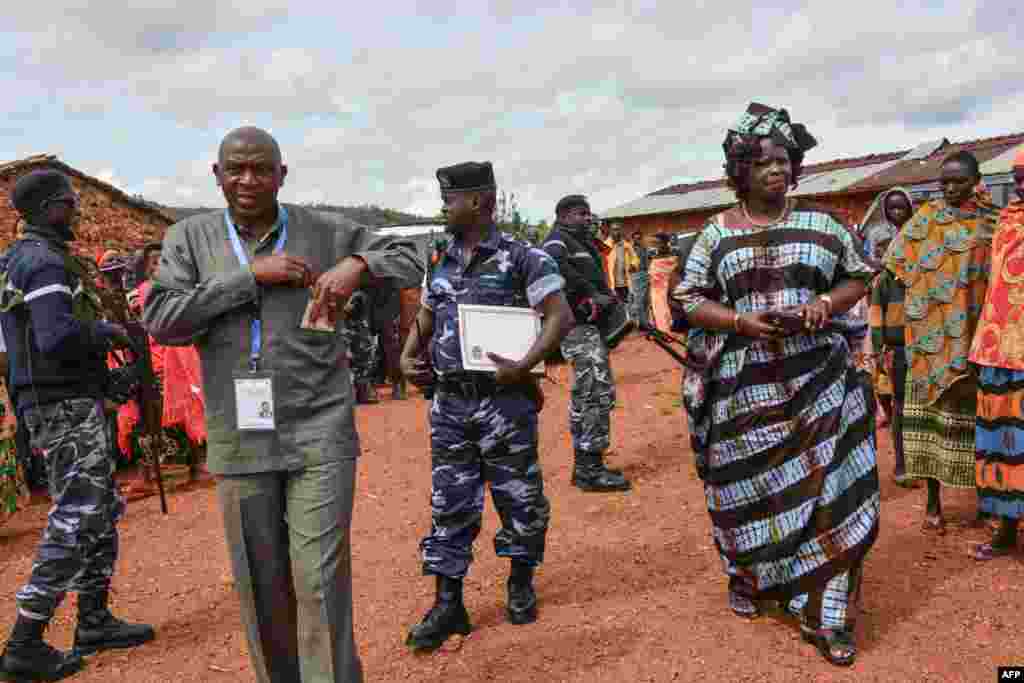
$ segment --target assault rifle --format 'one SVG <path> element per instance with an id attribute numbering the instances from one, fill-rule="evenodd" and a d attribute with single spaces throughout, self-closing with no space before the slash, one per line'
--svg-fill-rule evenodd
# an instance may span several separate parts
<path id="1" fill-rule="evenodd" d="M 147 437 L 150 450 L 162 441 L 156 438 L 162 434 L 162 397 L 152 365 L 148 333 L 142 323 L 137 320 L 128 320 L 125 327 L 132 342 L 132 349 L 136 358 L 139 385 L 136 394 L 140 411 L 140 423 L 143 435 Z M 152 455 L 162 514 L 167 515 L 168 511 L 159 453 L 155 451 Z"/>
<path id="2" fill-rule="evenodd" d="M 153 369 L 148 334 L 141 322 L 131 314 L 126 293 L 128 271 L 131 262 L 125 258 L 113 258 L 102 268 L 91 266 L 89 260 L 77 259 L 83 269 L 79 276 L 95 283 L 103 273 L 113 273 L 107 280 L 110 285 L 96 290 L 105 318 L 124 327 L 131 342 L 130 353 L 133 359 L 130 363 L 123 359 L 122 366 L 112 370 L 108 395 L 119 404 L 134 398 L 138 401 L 143 434 L 151 438 L 146 440 L 152 446 L 154 437 L 162 432 L 162 400 Z M 153 459 L 163 515 L 168 513 L 158 452 Z"/>
<path id="3" fill-rule="evenodd" d="M 646 339 L 654 343 L 660 347 L 682 366 L 686 367 L 688 360 L 671 346 L 674 344 L 685 347 L 685 342 L 674 336 L 664 333 L 652 325 L 648 324 L 638 329 L 644 334 Z"/>

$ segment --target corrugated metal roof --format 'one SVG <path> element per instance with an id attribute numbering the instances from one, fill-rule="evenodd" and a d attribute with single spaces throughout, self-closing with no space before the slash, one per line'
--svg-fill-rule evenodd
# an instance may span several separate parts
<path id="1" fill-rule="evenodd" d="M 801 178 L 797 189 L 790 193 L 793 197 L 825 194 L 839 192 L 896 164 L 899 160 L 844 169 L 839 169 Z"/>
<path id="2" fill-rule="evenodd" d="M 736 202 L 735 195 L 731 189 L 724 185 L 716 187 L 691 191 L 684 194 L 663 194 L 649 195 L 612 209 L 602 214 L 602 218 L 622 218 L 671 213 L 705 210 L 727 206 Z M 833 193 L 838 192 L 894 165 L 896 161 L 887 162 L 834 170 L 815 174 L 801 179 L 798 187 L 790 196 L 804 196 Z"/>
<path id="3" fill-rule="evenodd" d="M 601 218 L 621 218 L 699 210 L 731 205 L 736 201 L 733 191 L 729 188 L 724 186 L 678 194 L 649 195 L 620 206 L 611 209 L 601 214 Z"/>
<path id="4" fill-rule="evenodd" d="M 907 187 L 936 181 L 940 174 L 942 162 L 946 157 L 959 151 L 969 151 L 975 156 L 983 167 L 988 162 L 1002 155 L 1009 149 L 1018 147 L 1024 140 L 1024 134 L 1019 133 L 1011 135 L 970 141 L 945 145 L 926 159 L 903 161 L 884 171 L 859 183 L 851 189 L 855 191 L 878 191 L 899 185 Z"/>
<path id="5" fill-rule="evenodd" d="M 1001 154 L 981 164 L 980 167 L 982 175 L 993 175 L 1013 172 L 1013 164 L 1014 158 L 1020 149 L 1024 149 L 1024 145 L 1012 147 Z"/>
<path id="6" fill-rule="evenodd" d="M 909 152 L 903 159 L 907 161 L 912 160 L 919 160 L 928 158 L 937 151 L 950 142 L 943 137 L 942 139 L 926 142 L 919 145 Z"/>
<path id="7" fill-rule="evenodd" d="M 947 139 L 928 141 L 908 150 L 848 159 L 840 159 L 805 166 L 805 175 L 792 196 L 828 195 L 836 193 L 878 191 L 899 185 L 914 186 L 936 181 L 942 161 L 948 154 L 962 150 L 972 152 L 981 163 L 982 174 L 987 176 L 1010 173 L 1015 150 L 1024 143 L 1024 132 L 951 144 Z M 708 180 L 695 183 L 675 185 L 609 210 L 604 217 L 615 218 L 700 211 L 727 206 L 735 202 L 734 196 L 722 180 Z"/>
<path id="8" fill-rule="evenodd" d="M 427 235 L 434 233 L 442 234 L 445 230 L 445 226 L 440 224 L 434 225 L 411 225 L 393 226 L 378 228 L 374 232 L 388 236 L 398 236 L 405 237 Z"/>

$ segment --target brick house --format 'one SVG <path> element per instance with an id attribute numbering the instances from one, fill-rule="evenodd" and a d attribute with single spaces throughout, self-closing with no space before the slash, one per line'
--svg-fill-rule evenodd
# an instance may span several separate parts
<path id="1" fill-rule="evenodd" d="M 879 192 L 895 186 L 905 186 L 917 203 L 939 194 L 938 178 L 942 160 L 956 151 L 970 151 L 979 159 L 984 179 L 997 203 L 1004 206 L 1012 192 L 1012 158 L 1017 148 L 1024 144 L 1024 132 L 1010 135 L 955 143 L 945 139 L 923 143 L 912 149 L 876 155 L 806 164 L 797 189 L 791 192 L 791 196 L 811 198 L 833 209 L 851 225 L 857 224 Z M 699 230 L 710 217 L 735 203 L 735 197 L 723 178 L 667 187 L 602 213 L 600 218 L 623 222 L 627 235 L 639 230 L 646 239 L 659 232 L 679 233 Z"/>
<path id="2" fill-rule="evenodd" d="M 162 240 L 167 227 L 174 222 L 173 218 L 158 207 L 126 193 L 110 184 L 75 169 L 53 156 L 44 154 L 6 163 L 0 165 L 0 250 L 4 249 L 15 239 L 18 229 L 19 217 L 9 200 L 11 190 L 18 177 L 31 171 L 49 168 L 58 170 L 68 175 L 81 200 L 80 221 L 75 230 L 77 238 L 72 247 L 80 254 L 97 258 L 107 249 L 125 252 L 141 248 L 146 243 Z"/>

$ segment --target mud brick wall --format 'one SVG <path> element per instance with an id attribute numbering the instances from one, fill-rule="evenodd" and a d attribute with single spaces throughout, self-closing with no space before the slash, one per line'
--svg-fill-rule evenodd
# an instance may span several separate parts
<path id="1" fill-rule="evenodd" d="M 82 177 L 71 176 L 71 180 L 81 199 L 80 221 L 75 230 L 78 239 L 73 244 L 73 250 L 82 255 L 97 258 L 107 249 L 113 249 L 120 252 L 133 251 L 152 241 L 161 241 L 172 220 L 157 210 L 133 203 L 115 191 Z M 15 173 L 0 176 L 0 250 L 5 249 L 16 237 L 19 226 L 19 216 L 9 201 L 11 189 L 20 175 L 44 166 L 21 168 Z"/>

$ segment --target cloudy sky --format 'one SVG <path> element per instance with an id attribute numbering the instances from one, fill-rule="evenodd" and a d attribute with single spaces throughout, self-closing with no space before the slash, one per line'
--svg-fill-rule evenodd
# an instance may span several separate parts
<path id="1" fill-rule="evenodd" d="M 265 127 L 278 137 L 291 172 L 282 196 L 286 201 L 374 204 L 431 215 L 439 208 L 434 169 L 463 160 L 493 160 L 500 186 L 515 193 L 529 219 L 549 218 L 558 197 L 575 191 L 590 195 L 595 210 L 607 209 L 672 183 L 720 176 L 723 132 L 751 99 L 789 108 L 820 140 L 809 162 L 909 147 L 934 138 L 966 139 L 1024 131 L 1024 61 L 1019 58 L 1024 8 L 1010 0 L 815 3 L 659 2 L 403 1 L 363 3 L 286 0 L 144 0 L 132 3 L 93 0 L 5 3 L 0 35 L 0 161 L 46 152 L 129 191 L 169 205 L 222 205 L 209 169 L 222 134 L 241 123 Z"/>

